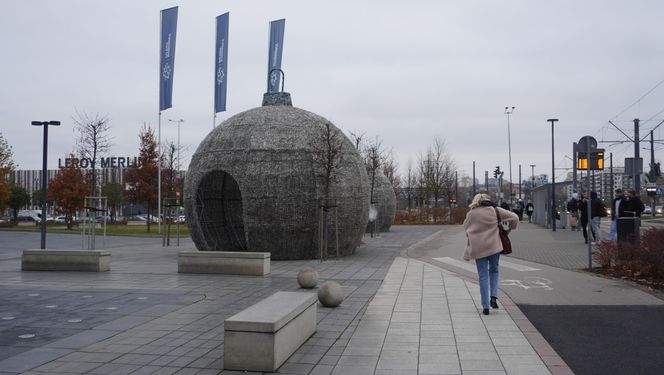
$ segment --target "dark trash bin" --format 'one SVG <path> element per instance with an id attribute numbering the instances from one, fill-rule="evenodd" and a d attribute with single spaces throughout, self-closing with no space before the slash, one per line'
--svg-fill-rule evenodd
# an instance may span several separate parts
<path id="1" fill-rule="evenodd" d="M 636 245 L 638 245 L 639 241 L 640 225 L 640 217 L 621 217 L 617 219 L 617 238 L 619 242 L 624 242 Z"/>

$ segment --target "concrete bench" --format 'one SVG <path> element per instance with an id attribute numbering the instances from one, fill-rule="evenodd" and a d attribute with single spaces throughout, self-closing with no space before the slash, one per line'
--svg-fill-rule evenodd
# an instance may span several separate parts
<path id="1" fill-rule="evenodd" d="M 37 250 L 29 249 L 23 251 L 21 265 L 21 269 L 25 271 L 74 271 L 101 272 L 110 270 L 110 251 L 104 250 Z"/>
<path id="2" fill-rule="evenodd" d="M 262 276 L 270 273 L 270 252 L 264 252 L 207 251 L 197 251 L 183 251 L 179 253 L 178 264 L 178 273 L 203 273 L 222 274 L 253 275 Z"/>
<path id="3" fill-rule="evenodd" d="M 277 292 L 271 296 L 227 319 L 224 324 L 224 369 L 236 370 L 274 372 L 316 331 L 316 317 L 317 295 L 313 293 L 287 292 Z"/>

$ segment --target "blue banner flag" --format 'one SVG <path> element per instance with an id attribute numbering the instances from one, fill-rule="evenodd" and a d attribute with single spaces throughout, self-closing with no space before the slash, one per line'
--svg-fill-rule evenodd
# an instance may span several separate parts
<path id="1" fill-rule="evenodd" d="M 216 18 L 216 33 L 215 56 L 215 113 L 221 112 L 226 110 L 227 82 L 227 68 L 228 46 L 229 22 L 229 13 L 226 13 Z"/>
<path id="2" fill-rule="evenodd" d="M 281 79 L 281 72 L 275 69 L 281 69 L 282 54 L 285 25 L 285 19 L 270 22 L 270 40 L 269 49 L 268 72 L 267 92 L 270 93 L 279 91 L 279 83 Z"/>
<path id="3" fill-rule="evenodd" d="M 167 109 L 172 107 L 172 96 L 173 82 L 177 24 L 178 7 L 161 10 L 161 29 L 160 52 L 160 111 Z"/>

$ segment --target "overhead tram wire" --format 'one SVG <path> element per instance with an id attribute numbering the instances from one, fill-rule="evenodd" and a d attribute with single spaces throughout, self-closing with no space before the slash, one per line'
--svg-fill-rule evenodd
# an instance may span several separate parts
<path id="1" fill-rule="evenodd" d="M 611 118 L 611 120 L 615 120 L 617 118 L 636 105 L 640 103 L 642 99 L 643 99 L 649 95 L 659 87 L 660 85 L 664 84 L 664 79 L 660 81 L 656 84 L 656 85 L 640 97 L 633 103 L 628 106 L 616 115 Z"/>

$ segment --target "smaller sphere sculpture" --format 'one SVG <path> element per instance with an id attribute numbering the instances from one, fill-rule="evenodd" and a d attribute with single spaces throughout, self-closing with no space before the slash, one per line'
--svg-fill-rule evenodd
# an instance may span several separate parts
<path id="1" fill-rule="evenodd" d="M 333 281 L 329 281 L 322 284 L 318 292 L 318 298 L 322 305 L 326 307 L 335 307 L 339 306 L 342 302 L 344 297 L 342 288 L 340 284 Z"/>
<path id="2" fill-rule="evenodd" d="M 311 267 L 305 267 L 297 274 L 297 281 L 301 288 L 310 289 L 315 288 L 318 282 L 319 276 L 317 271 Z"/>

